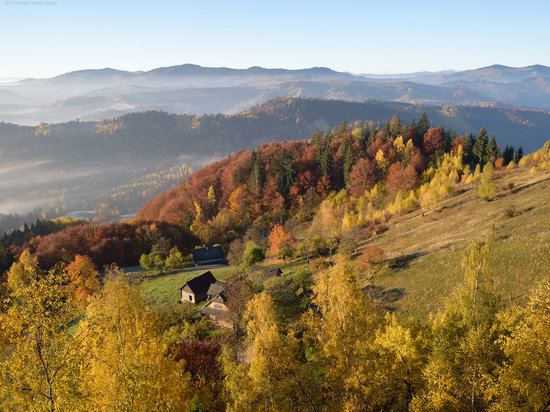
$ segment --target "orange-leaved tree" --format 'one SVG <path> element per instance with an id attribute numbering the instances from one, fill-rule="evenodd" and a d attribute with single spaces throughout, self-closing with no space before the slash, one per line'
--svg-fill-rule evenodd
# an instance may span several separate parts
<path id="1" fill-rule="evenodd" d="M 296 242 L 292 234 L 284 228 L 284 226 L 280 224 L 276 224 L 273 228 L 268 238 L 269 246 L 269 254 L 272 256 L 287 257 L 289 251 Z"/>
<path id="2" fill-rule="evenodd" d="M 67 267 L 67 273 L 71 283 L 74 288 L 77 301 L 83 306 L 87 303 L 88 298 L 100 289 L 100 284 L 98 278 L 99 274 L 92 260 L 88 256 L 76 255 L 74 259 Z"/>

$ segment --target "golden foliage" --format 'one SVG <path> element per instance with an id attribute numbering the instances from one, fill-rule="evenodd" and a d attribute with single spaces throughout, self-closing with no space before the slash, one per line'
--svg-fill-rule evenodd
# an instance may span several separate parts
<path id="1" fill-rule="evenodd" d="M 19 284 L 11 295 L 15 303 L 4 313 L 0 313 L 0 392 L 0 410 L 30 410 L 43 411 L 70 410 L 85 410 L 83 403 L 84 399 L 79 386 L 79 373 L 83 356 L 79 342 L 69 332 L 67 326 L 77 316 L 70 291 L 65 287 L 67 283 L 66 274 L 59 267 L 39 276 L 29 278 L 27 282 Z"/>
<path id="2" fill-rule="evenodd" d="M 189 378 L 184 372 L 182 363 L 175 361 L 166 354 L 156 316 L 146 305 L 138 291 L 126 282 L 118 273 L 106 282 L 100 294 L 93 298 L 86 311 L 86 315 L 76 337 L 83 340 L 83 350 L 88 354 L 86 367 L 83 371 L 86 392 L 89 399 L 89 407 L 93 410 L 103 411 L 152 410 L 182 410 L 190 399 Z"/>
<path id="3" fill-rule="evenodd" d="M 100 287 L 98 276 L 99 274 L 93 262 L 88 256 L 76 255 L 74 259 L 67 267 L 67 272 L 72 286 L 75 292 L 76 299 L 83 307 L 87 302 L 89 297 L 98 291 Z"/>
<path id="4" fill-rule="evenodd" d="M 284 248 L 291 247 L 295 244 L 295 240 L 291 233 L 285 229 L 283 225 L 278 224 L 273 227 L 270 233 L 268 238 L 269 248 L 269 254 L 272 256 L 279 256 L 282 252 Z"/>

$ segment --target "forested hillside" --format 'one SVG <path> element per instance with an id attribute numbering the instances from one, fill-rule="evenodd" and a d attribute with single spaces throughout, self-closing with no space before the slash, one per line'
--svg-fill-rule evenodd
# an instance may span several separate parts
<path id="1" fill-rule="evenodd" d="M 7 409 L 192 410 L 226 411 L 286 410 L 545 411 L 550 405 L 548 346 L 550 337 L 549 231 L 547 186 L 550 178 L 550 142 L 531 154 L 510 146 L 499 146 L 497 138 L 482 128 L 475 136 L 464 136 L 434 125 L 425 114 L 411 124 L 394 117 L 386 124 L 343 124 L 326 132 L 315 132 L 310 141 L 271 143 L 232 155 L 199 171 L 177 188 L 150 202 L 135 222 L 93 225 L 67 221 L 67 228 L 35 226 L 20 236 L 5 237 L 1 251 L 6 271 L 0 284 L 3 305 L 0 309 L 0 406 Z M 196 244 L 221 244 L 229 253 L 230 265 L 211 269 L 223 284 L 228 323 L 223 328 L 203 312 L 203 304 L 177 303 L 181 284 L 204 271 L 189 271 L 184 258 Z M 283 269 L 280 276 L 265 276 L 256 264 Z M 115 265 L 135 265 L 138 260 L 144 271 L 122 270 Z M 164 299 L 156 300 L 151 297 L 162 287 Z"/>
<path id="2" fill-rule="evenodd" d="M 523 146 L 527 151 L 537 148 L 546 140 L 550 124 L 550 115 L 543 111 L 472 107 L 461 106 L 451 107 L 424 106 L 377 101 L 359 103 L 331 100 L 280 98 L 244 112 L 232 115 L 173 115 L 161 112 L 135 113 L 100 122 L 86 122 L 76 121 L 59 124 L 40 124 L 36 128 L 0 123 L 0 134 L 2 170 L 9 183 L 4 184 L 5 197 L 0 203 L 0 213 L 23 213 L 36 209 L 47 210 L 47 217 L 59 216 L 72 211 L 93 211 L 107 206 L 112 216 L 135 213 L 153 196 L 173 186 L 188 175 L 190 167 L 197 170 L 211 161 L 243 149 L 251 149 L 262 143 L 309 138 L 317 127 L 322 130 L 338 126 L 343 120 L 352 125 L 357 121 L 381 125 L 396 113 L 405 124 L 419 118 L 425 111 L 433 122 L 459 134 L 477 133 L 482 126 L 498 135 L 501 145 Z M 23 219 L 10 219 L 21 224 Z M 35 216 L 45 214 L 38 210 Z"/>

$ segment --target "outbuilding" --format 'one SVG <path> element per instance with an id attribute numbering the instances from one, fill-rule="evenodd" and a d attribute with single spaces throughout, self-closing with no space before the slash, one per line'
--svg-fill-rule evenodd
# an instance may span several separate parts
<path id="1" fill-rule="evenodd" d="M 208 271 L 192 279 L 187 282 L 180 288 L 181 298 L 181 302 L 187 302 L 195 304 L 208 298 L 208 291 L 211 285 L 217 283 L 216 279 L 213 274 L 209 271 Z"/>

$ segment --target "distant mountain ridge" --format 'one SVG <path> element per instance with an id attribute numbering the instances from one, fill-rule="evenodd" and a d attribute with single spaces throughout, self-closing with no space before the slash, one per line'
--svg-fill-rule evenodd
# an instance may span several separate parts
<path id="1" fill-rule="evenodd" d="M 41 122 L 59 123 L 77 119 L 95 121 L 136 111 L 160 110 L 178 114 L 237 113 L 277 97 L 306 97 L 361 102 L 374 99 L 418 104 L 488 106 L 550 109 L 550 67 L 535 65 L 519 68 L 497 65 L 463 71 L 423 72 L 393 75 L 362 75 L 340 72 L 324 67 L 314 67 L 302 69 L 266 68 L 255 66 L 244 69 L 221 67 L 207 67 L 191 64 L 156 68 L 148 71 L 127 71 L 110 68 L 79 70 L 44 79 L 27 79 L 0 86 L 0 120 L 20 124 L 35 125 Z"/>

